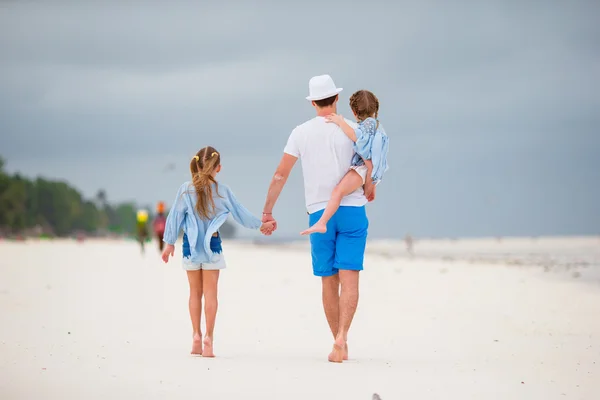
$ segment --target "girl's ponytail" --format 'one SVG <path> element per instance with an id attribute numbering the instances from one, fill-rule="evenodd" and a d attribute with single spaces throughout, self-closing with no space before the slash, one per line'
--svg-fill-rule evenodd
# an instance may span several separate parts
<path id="1" fill-rule="evenodd" d="M 215 205 L 213 197 L 213 183 L 218 195 L 218 183 L 213 176 L 214 171 L 220 166 L 220 154 L 213 147 L 209 146 L 200 150 L 192 159 L 190 165 L 190 169 L 192 176 L 192 182 L 197 195 L 196 211 L 198 212 L 199 216 L 205 219 L 210 219 L 214 214 Z"/>

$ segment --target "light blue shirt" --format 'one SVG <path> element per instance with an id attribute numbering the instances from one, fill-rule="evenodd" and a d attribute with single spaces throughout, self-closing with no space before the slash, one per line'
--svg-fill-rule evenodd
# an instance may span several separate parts
<path id="1" fill-rule="evenodd" d="M 236 222 L 249 229 L 258 229 L 262 225 L 261 221 L 246 209 L 236 198 L 232 192 L 227 186 L 222 184 L 218 184 L 218 193 L 215 185 L 213 183 L 214 216 L 208 220 L 201 218 L 196 210 L 197 197 L 194 186 L 188 181 L 179 188 L 178 192 L 167 218 L 163 240 L 167 244 L 174 245 L 181 230 L 185 232 L 188 238 L 191 252 L 190 260 L 194 263 L 208 263 L 212 261 L 214 254 L 210 247 L 211 237 L 227 219 L 228 215 L 232 216 Z"/>
<path id="2" fill-rule="evenodd" d="M 384 173 L 388 170 L 387 155 L 389 148 L 389 139 L 380 123 L 374 118 L 370 117 L 357 124 L 355 131 L 357 139 L 354 145 L 355 154 L 352 160 L 352 165 L 357 166 L 364 165 L 364 160 L 371 160 L 373 165 L 372 175 L 372 179 L 375 184 L 379 183 L 382 179 Z"/>

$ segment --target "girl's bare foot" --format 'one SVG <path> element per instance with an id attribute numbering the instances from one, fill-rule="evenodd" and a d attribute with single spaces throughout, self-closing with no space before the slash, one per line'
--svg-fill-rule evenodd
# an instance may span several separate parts
<path id="1" fill-rule="evenodd" d="M 213 350 L 213 341 L 212 337 L 206 336 L 203 342 L 204 346 L 203 353 L 203 357 L 215 357 Z"/>
<path id="2" fill-rule="evenodd" d="M 346 342 L 341 339 L 336 339 L 334 343 L 333 349 L 331 353 L 329 354 L 328 358 L 329 362 L 342 363 L 344 356 L 346 353 L 345 349 L 346 347 Z"/>
<path id="3" fill-rule="evenodd" d="M 193 355 L 202 355 L 203 351 L 202 350 L 202 338 L 201 334 L 195 334 L 193 338 L 193 343 L 191 353 Z"/>
<path id="4" fill-rule="evenodd" d="M 301 232 L 301 235 L 308 235 L 314 233 L 326 233 L 327 229 L 326 224 L 318 222 L 317 223 L 308 229 Z"/>

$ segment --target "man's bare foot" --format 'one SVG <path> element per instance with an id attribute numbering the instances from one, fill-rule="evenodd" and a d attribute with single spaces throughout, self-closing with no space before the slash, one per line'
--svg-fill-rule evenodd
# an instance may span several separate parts
<path id="1" fill-rule="evenodd" d="M 203 357 L 215 357 L 213 350 L 213 341 L 212 337 L 206 336 L 203 342 L 204 346 L 203 353 Z"/>
<path id="2" fill-rule="evenodd" d="M 318 222 L 317 223 L 308 229 L 301 232 L 301 235 L 308 235 L 314 233 L 326 233 L 327 229 L 326 224 Z"/>
<path id="3" fill-rule="evenodd" d="M 344 346 L 343 359 L 345 361 L 349 360 L 348 359 L 348 347 L 347 342 Z"/>
<path id="4" fill-rule="evenodd" d="M 202 355 L 203 351 L 202 350 L 202 339 L 201 335 L 197 334 L 193 336 L 193 344 L 191 352 L 192 355 Z"/>
<path id="5" fill-rule="evenodd" d="M 331 353 L 329 354 L 328 359 L 331 362 L 341 363 L 343 361 L 345 352 L 345 347 L 346 345 L 344 341 L 340 339 L 336 339 L 334 343 L 333 349 Z"/>

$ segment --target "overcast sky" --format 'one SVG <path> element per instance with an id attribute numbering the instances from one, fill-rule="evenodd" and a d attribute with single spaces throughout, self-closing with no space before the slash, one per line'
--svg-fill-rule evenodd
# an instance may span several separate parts
<path id="1" fill-rule="evenodd" d="M 600 234 L 600 7 L 597 1 L 546 2 L 530 1 L 363 1 L 305 1 L 221 2 L 29 1 L 0 1 L 0 155 L 6 159 L 8 171 L 69 181 L 90 198 L 102 187 L 112 201 L 132 200 L 153 205 L 158 199 L 171 203 L 180 184 L 189 178 L 189 159 L 202 146 L 213 145 L 222 153 L 223 171 L 220 177 L 256 215 L 261 212 L 266 190 L 290 131 L 315 113 L 306 100 L 310 76 L 329 73 L 342 88 L 340 112 L 349 117 L 348 98 L 356 89 L 370 88 L 381 100 L 380 119 L 390 137 L 389 170 L 378 190 L 378 199 L 368 207 L 373 237 L 399 237 L 408 232 L 421 236 Z M 299 163 L 275 210 L 282 236 L 294 235 L 307 225 Z M 176 170 L 164 171 L 168 163 L 175 163 Z"/>

